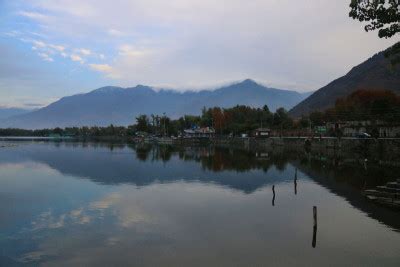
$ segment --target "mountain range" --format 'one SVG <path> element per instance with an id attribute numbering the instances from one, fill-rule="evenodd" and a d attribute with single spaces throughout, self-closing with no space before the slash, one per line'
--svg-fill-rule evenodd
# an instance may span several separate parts
<path id="1" fill-rule="evenodd" d="M 385 57 L 385 51 L 376 54 L 364 62 L 353 68 L 345 75 L 333 81 L 332 82 L 316 91 L 310 96 L 291 109 L 289 113 L 292 117 L 300 117 L 314 111 L 322 111 L 333 106 L 338 98 L 342 98 L 359 89 L 390 90 L 400 94 L 400 64 L 393 65 L 387 57 Z"/>
<path id="2" fill-rule="evenodd" d="M 213 107 L 217 106 L 225 108 L 237 105 L 247 105 L 253 107 L 261 107 L 267 104 L 272 112 L 281 106 L 287 109 L 292 117 L 297 118 L 315 111 L 322 111 L 333 106 L 338 98 L 344 97 L 359 89 L 381 89 L 391 90 L 400 94 L 400 64 L 394 65 L 384 56 L 387 50 L 376 54 L 364 62 L 353 68 L 345 75 L 331 82 L 313 93 L 301 93 L 294 91 L 269 88 L 249 79 L 213 90 L 179 92 L 175 90 L 157 89 L 148 86 L 140 85 L 129 88 L 125 88 L 110 86 L 100 88 L 87 93 L 65 97 L 43 108 L 31 111 L 16 109 L 0 109 L 0 128 L 10 127 L 32 129 L 77 126 L 86 126 L 129 125 L 135 123 L 135 117 L 141 114 L 155 114 L 160 115 L 164 113 L 171 118 L 177 118 L 184 115 L 199 115 L 204 107 Z"/>
<path id="3" fill-rule="evenodd" d="M 156 90 L 148 86 L 139 85 L 131 88 L 125 88 L 109 86 L 100 88 L 88 93 L 65 97 L 41 109 L 25 114 L 19 115 L 0 121 L 0 127 L 7 127 L 33 129 L 76 126 L 106 126 L 111 124 L 118 125 L 127 125 L 135 123 L 135 117 L 141 114 L 156 114 L 161 115 L 165 112 L 170 118 L 177 118 L 186 114 L 191 115 L 200 115 L 203 107 L 231 107 L 237 105 L 246 105 L 254 107 L 260 107 L 267 105 L 273 111 L 280 107 L 284 107 L 288 110 L 311 94 L 309 93 L 301 93 L 294 91 L 269 88 L 257 83 L 252 80 L 248 79 L 238 83 L 212 90 L 178 92 L 174 90 Z"/>
<path id="4" fill-rule="evenodd" d="M 11 117 L 20 115 L 28 113 L 34 110 L 30 109 L 16 108 L 0 107 L 0 120 L 3 120 Z"/>

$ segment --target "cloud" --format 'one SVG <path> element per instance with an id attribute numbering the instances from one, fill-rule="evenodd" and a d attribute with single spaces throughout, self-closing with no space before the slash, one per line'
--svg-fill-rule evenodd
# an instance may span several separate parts
<path id="1" fill-rule="evenodd" d="M 21 32 L 19 31 L 13 30 L 11 31 L 10 31 L 2 33 L 2 35 L 12 37 L 17 37 L 21 35 Z"/>
<path id="2" fill-rule="evenodd" d="M 35 51 L 38 51 L 38 55 L 44 60 L 47 61 L 52 62 L 55 60 L 49 55 L 53 55 L 58 54 L 65 58 L 67 55 L 64 51 L 66 50 L 65 46 L 61 45 L 57 45 L 49 43 L 46 43 L 43 41 L 32 39 L 26 39 L 22 38 L 22 41 L 29 43 L 31 43 L 34 45 L 30 48 Z"/>
<path id="3" fill-rule="evenodd" d="M 89 64 L 89 67 L 93 70 L 105 73 L 110 73 L 112 71 L 112 67 L 110 65 L 106 64 Z"/>
<path id="4" fill-rule="evenodd" d="M 45 106 L 45 104 L 41 103 L 24 103 L 23 105 L 26 107 L 37 108 Z"/>
<path id="5" fill-rule="evenodd" d="M 110 35 L 116 37 L 121 37 L 126 36 L 126 33 L 123 32 L 119 30 L 114 29 L 110 29 L 106 32 Z"/>
<path id="6" fill-rule="evenodd" d="M 35 46 L 41 48 L 47 47 L 47 46 L 44 42 L 35 40 L 32 41 Z"/>
<path id="7" fill-rule="evenodd" d="M 106 77 L 112 79 L 117 80 L 122 78 L 121 76 L 121 72 L 108 64 L 89 64 L 89 68 L 92 70 L 105 74 Z"/>
<path id="8" fill-rule="evenodd" d="M 49 54 L 43 53 L 38 53 L 38 56 L 42 58 L 44 61 L 52 62 L 55 60 L 48 55 Z"/>
<path id="9" fill-rule="evenodd" d="M 56 50 L 60 52 L 63 52 L 65 49 L 65 47 L 60 45 L 56 45 L 50 44 L 49 47 Z"/>
<path id="10" fill-rule="evenodd" d="M 85 56 L 88 56 L 92 54 L 92 51 L 88 49 L 80 48 L 82 49 L 77 49 L 76 52 L 81 54 Z"/>
<path id="11" fill-rule="evenodd" d="M 73 55 L 70 55 L 70 58 L 72 61 L 79 62 L 82 64 L 85 62 L 81 56 L 75 54 L 71 54 Z"/>
<path id="12" fill-rule="evenodd" d="M 137 57 L 145 55 L 145 54 L 150 52 L 149 50 L 141 49 L 135 47 L 131 45 L 123 44 L 125 45 L 121 45 L 118 49 L 118 54 L 121 56 Z"/>
<path id="13" fill-rule="evenodd" d="M 253 78 L 268 85 L 305 91 L 318 88 L 345 73 L 352 67 L 392 44 L 396 41 L 378 39 L 375 33 L 365 33 L 363 25 L 348 18 L 348 0 L 322 0 L 318 1 L 302 0 L 254 0 L 250 1 L 240 0 L 221 1 L 209 0 L 132 0 L 111 1 L 85 0 L 80 1 L 60 0 L 33 0 L 28 3 L 16 0 L 25 10 L 16 10 L 17 15 L 31 19 L 34 31 L 49 37 L 48 42 L 62 44 L 65 49 L 61 51 L 48 46 L 42 52 L 52 55 L 56 53 L 61 56 L 82 64 L 101 59 L 103 64 L 93 64 L 86 69 L 103 73 L 105 78 L 115 78 L 119 85 L 131 86 L 138 83 L 145 84 L 186 88 L 200 87 L 248 78 Z M 95 65 L 103 65 L 101 70 Z"/>
<path id="14" fill-rule="evenodd" d="M 43 14 L 37 12 L 25 11 L 19 11 L 17 14 L 21 16 L 26 17 L 30 19 L 42 21 L 46 21 L 50 18 L 49 17 Z"/>

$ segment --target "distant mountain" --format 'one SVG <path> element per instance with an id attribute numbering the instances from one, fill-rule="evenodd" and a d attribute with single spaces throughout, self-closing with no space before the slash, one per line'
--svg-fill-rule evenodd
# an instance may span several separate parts
<path id="1" fill-rule="evenodd" d="M 266 104 L 273 110 L 282 107 L 289 109 L 307 97 L 310 93 L 300 93 L 293 91 L 268 88 L 250 80 L 245 81 L 213 90 L 207 90 L 196 92 L 186 92 L 182 93 L 172 90 L 161 90 L 157 91 L 150 87 L 141 85 L 132 88 L 104 87 L 85 94 L 81 94 L 65 97 L 45 107 L 33 112 L 8 119 L 0 122 L 0 127 L 14 127 L 32 129 L 54 127 L 79 126 L 86 126 L 126 125 L 133 124 L 137 115 L 142 114 L 160 114 L 165 113 L 174 119 L 185 114 L 199 115 L 203 107 L 230 107 L 240 104 L 255 107 L 261 107 Z"/>
<path id="2" fill-rule="evenodd" d="M 384 52 L 380 52 L 361 64 L 355 67 L 344 76 L 331 82 L 327 85 L 316 91 L 310 96 L 290 110 L 290 115 L 293 117 L 299 117 L 302 115 L 306 115 L 314 111 L 321 111 L 333 106 L 338 98 L 345 97 L 356 90 L 363 89 L 383 89 L 392 90 L 400 94 L 400 64 L 392 66 L 389 60 L 384 56 Z"/>
<path id="3" fill-rule="evenodd" d="M 0 120 L 6 119 L 10 117 L 11 117 L 28 113 L 32 111 L 32 109 L 13 108 L 4 108 L 0 107 Z"/>

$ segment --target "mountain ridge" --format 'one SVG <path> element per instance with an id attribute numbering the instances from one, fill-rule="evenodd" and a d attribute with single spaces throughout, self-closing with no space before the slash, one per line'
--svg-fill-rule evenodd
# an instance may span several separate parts
<path id="1" fill-rule="evenodd" d="M 322 111 L 334 106 L 337 99 L 345 97 L 357 90 L 364 89 L 391 90 L 400 95 L 400 68 L 399 64 L 394 66 L 390 63 L 390 59 L 386 58 L 384 54 L 388 50 L 385 50 L 374 55 L 358 65 L 353 67 L 350 71 L 317 90 L 307 98 L 302 101 L 292 108 L 288 113 L 293 117 L 300 117 L 308 114 L 314 111 Z"/>
<path id="2" fill-rule="evenodd" d="M 6 119 L 11 117 L 28 113 L 34 110 L 34 109 L 21 108 L 11 107 L 0 107 L 0 120 Z"/>
<path id="3" fill-rule="evenodd" d="M 177 118 L 183 115 L 200 115 L 202 107 L 212 107 L 217 106 L 225 108 L 237 105 L 246 105 L 254 107 L 261 107 L 267 104 L 272 111 L 282 107 L 289 109 L 310 94 L 287 90 L 266 87 L 252 80 L 248 79 L 241 82 L 221 87 L 214 90 L 191 91 L 181 92 L 169 89 L 163 89 L 157 90 L 149 86 L 141 85 L 125 88 L 114 86 L 105 86 L 86 93 L 63 97 L 47 106 L 36 111 L 7 119 L 0 122 L 0 127 L 11 127 L 31 129 L 79 126 L 106 126 L 110 124 L 119 125 L 125 125 L 133 124 L 137 115 L 142 114 L 161 114 L 165 113 L 172 118 Z"/>

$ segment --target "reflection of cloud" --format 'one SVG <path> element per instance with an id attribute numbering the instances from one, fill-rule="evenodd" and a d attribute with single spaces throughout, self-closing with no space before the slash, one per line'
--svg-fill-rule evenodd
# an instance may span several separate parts
<path id="1" fill-rule="evenodd" d="M 120 211 L 120 213 L 118 217 L 119 221 L 119 224 L 123 227 L 127 228 L 131 227 L 140 222 L 145 222 L 146 220 L 147 222 L 145 214 L 141 212 L 136 208 L 132 207 L 129 209 Z"/>
<path id="2" fill-rule="evenodd" d="M 118 238 L 114 237 L 110 237 L 109 239 L 108 237 L 107 244 L 111 246 L 118 244 L 117 243 L 121 240 Z"/>
<path id="3" fill-rule="evenodd" d="M 71 216 L 76 217 L 80 216 L 82 214 L 83 210 L 83 208 L 79 208 L 81 209 L 77 209 L 70 212 Z"/>
<path id="4" fill-rule="evenodd" d="M 66 227 L 75 224 L 87 224 L 91 223 L 96 219 L 104 218 L 104 213 L 111 210 L 113 211 L 117 218 L 118 224 L 123 227 L 130 227 L 139 222 L 146 221 L 146 217 L 139 209 L 136 205 L 129 204 L 129 206 L 125 206 L 121 195 L 117 193 L 111 193 L 102 199 L 90 203 L 85 207 L 81 207 L 59 215 L 55 215 L 51 210 L 41 213 L 36 220 L 31 223 L 33 231 L 48 229 L 56 229 Z"/>
<path id="5" fill-rule="evenodd" d="M 41 260 L 44 257 L 42 256 L 46 256 L 46 252 L 42 251 L 34 251 L 22 255 L 18 260 L 23 263 L 27 263 Z"/>
<path id="6" fill-rule="evenodd" d="M 113 193 L 101 200 L 93 202 L 90 205 L 89 203 L 89 208 L 96 210 L 101 210 L 109 208 L 112 205 L 116 203 L 120 200 L 121 196 L 120 195 L 116 193 Z"/>
<path id="7" fill-rule="evenodd" d="M 99 201 L 93 202 L 90 204 L 90 208 L 100 210 L 111 209 L 116 211 L 117 220 L 119 225 L 125 228 L 131 227 L 140 222 L 149 221 L 147 216 L 139 207 L 139 206 L 132 202 L 127 199 L 125 195 L 114 193 L 110 194 L 110 195 Z M 127 207 L 126 203 L 130 203 Z"/>
<path id="8" fill-rule="evenodd" d="M 80 209 L 73 210 L 68 213 L 62 214 L 58 216 L 54 215 L 52 211 L 47 211 L 42 213 L 38 216 L 37 220 L 32 222 L 32 230 L 34 231 L 46 229 L 56 229 L 65 227 L 72 224 L 89 224 L 92 220 L 90 215 L 86 214 L 84 208 L 78 208 Z"/>
<path id="9" fill-rule="evenodd" d="M 79 209 L 74 210 L 70 212 L 70 216 L 71 220 L 75 223 L 82 224 L 87 224 L 91 222 L 91 216 L 85 214 L 85 210 L 83 208 L 79 208 Z"/>
<path id="10" fill-rule="evenodd" d="M 39 215 L 37 220 L 32 222 L 32 230 L 37 231 L 35 230 L 46 229 L 55 229 L 59 228 L 64 227 L 65 223 L 66 216 L 67 215 L 63 214 L 59 216 L 54 216 L 51 211 L 46 211 L 48 212 L 44 212 Z"/>

